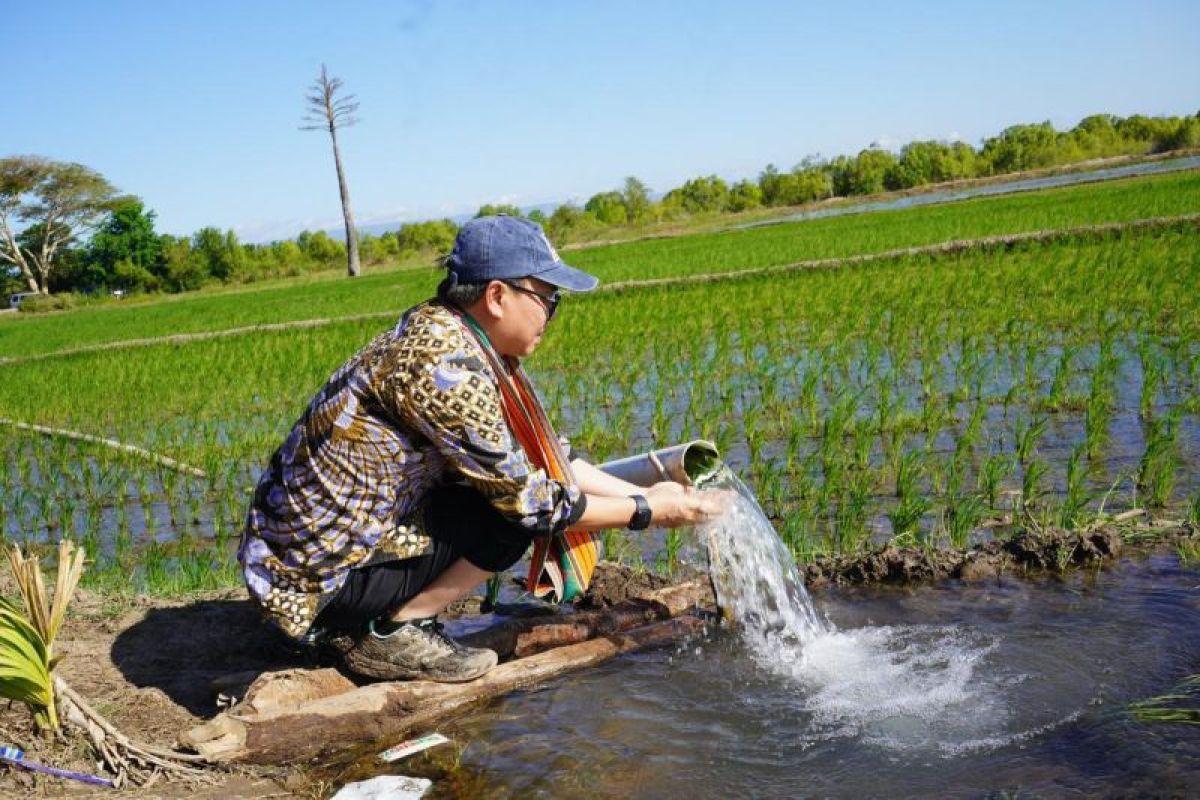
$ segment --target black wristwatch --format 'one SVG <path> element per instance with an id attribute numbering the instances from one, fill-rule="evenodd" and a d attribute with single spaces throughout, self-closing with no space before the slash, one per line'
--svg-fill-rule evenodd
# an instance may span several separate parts
<path id="1" fill-rule="evenodd" d="M 630 497 L 635 501 L 636 509 L 627 526 L 629 530 L 644 530 L 649 526 L 652 518 L 652 512 L 649 504 L 645 497 L 641 495 L 631 495 Z"/>

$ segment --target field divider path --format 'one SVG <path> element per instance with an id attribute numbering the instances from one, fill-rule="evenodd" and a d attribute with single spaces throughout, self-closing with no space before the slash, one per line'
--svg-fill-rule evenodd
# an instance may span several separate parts
<path id="1" fill-rule="evenodd" d="M 874 253 L 809 260 L 776 265 L 656 278 L 631 279 L 602 285 L 595 293 L 622 292 L 636 289 L 718 282 L 808 270 L 835 269 L 922 255 L 952 255 L 968 251 L 1000 250 L 1023 244 L 1050 242 L 1088 236 L 1106 237 L 1132 231 L 1150 231 L 1200 226 L 1200 213 L 1174 216 L 1146 218 L 1128 221 L 998 235 L 893 249 Z M 33 355 L 0 357 L 0 367 L 89 353 L 172 344 L 181 344 L 257 333 L 319 328 L 349 322 L 394 318 L 402 309 L 391 310 L 333 317 L 258 324 L 218 330 L 131 339 L 74 347 Z"/>
<path id="2" fill-rule="evenodd" d="M 4 366 L 116 349 L 128 349 L 169 344 L 182 344 L 228 337 L 235 337 L 257 332 L 270 332 L 323 327 L 344 322 L 365 321 L 396 316 L 397 310 L 384 311 L 334 317 L 287 321 L 278 323 L 263 323 L 220 330 L 130 339 L 76 347 L 26 356 L 0 357 L 0 366 Z"/>
<path id="3" fill-rule="evenodd" d="M 134 455 L 173 470 L 199 478 L 208 478 L 207 472 L 199 468 L 142 448 L 113 439 L 71 430 L 51 427 L 4 418 L 0 418 L 0 425 L 7 426 L 56 438 L 62 438 L 96 444 Z"/>

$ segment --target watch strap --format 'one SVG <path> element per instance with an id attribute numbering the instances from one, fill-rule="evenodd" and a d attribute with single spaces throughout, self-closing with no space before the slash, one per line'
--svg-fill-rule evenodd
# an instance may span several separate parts
<path id="1" fill-rule="evenodd" d="M 627 526 L 629 530 L 642 530 L 649 527 L 652 517 L 652 511 L 648 502 L 644 496 L 640 495 L 631 495 L 630 497 L 635 501 L 636 509 Z"/>

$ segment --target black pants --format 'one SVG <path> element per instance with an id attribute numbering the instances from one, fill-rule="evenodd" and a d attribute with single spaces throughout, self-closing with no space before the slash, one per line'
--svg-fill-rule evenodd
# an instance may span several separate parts
<path id="1" fill-rule="evenodd" d="M 449 485 L 433 490 L 425 509 L 425 530 L 433 541 L 433 552 L 418 557 L 387 562 L 352 570 L 338 593 L 318 615 L 314 627 L 330 631 L 361 632 L 368 622 L 399 606 L 419 593 L 461 557 L 482 570 L 493 572 L 505 570 L 519 560 L 533 539 L 525 529 L 511 522 L 492 507 L 480 493 L 464 485 Z"/>

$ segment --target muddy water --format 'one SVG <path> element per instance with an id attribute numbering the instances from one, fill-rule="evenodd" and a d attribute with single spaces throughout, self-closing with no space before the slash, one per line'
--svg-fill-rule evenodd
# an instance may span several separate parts
<path id="1" fill-rule="evenodd" d="M 458 722 L 453 735 L 467 744 L 461 763 L 484 777 L 497 796 L 566 797 L 585 792 L 592 797 L 781 797 L 1188 796 L 1200 783 L 1200 730 L 1188 726 L 1135 723 L 1124 710 L 1127 703 L 1166 691 L 1200 667 L 1200 573 L 1180 568 L 1173 556 L 1161 555 L 1101 573 L 1035 582 L 1010 579 L 984 585 L 947 584 L 908 590 L 877 589 L 818 593 L 816 609 L 837 631 L 810 644 L 807 672 L 769 671 L 740 637 L 725 629 L 680 648 L 635 654 L 545 687 L 509 697 Z"/>

